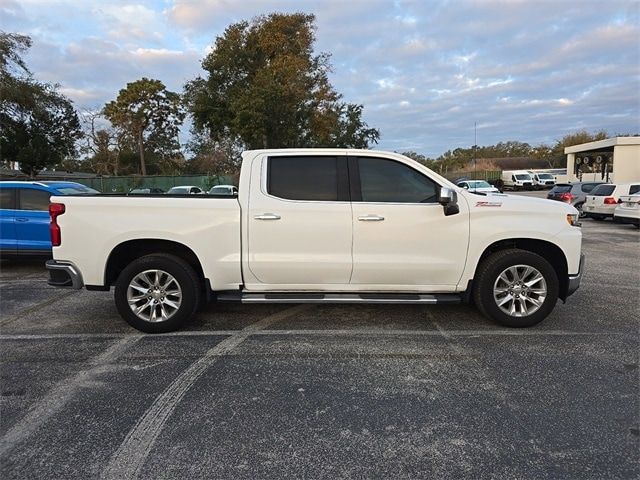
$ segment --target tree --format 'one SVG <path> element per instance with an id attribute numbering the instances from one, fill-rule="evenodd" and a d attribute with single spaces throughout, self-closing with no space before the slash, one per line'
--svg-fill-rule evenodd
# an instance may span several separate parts
<path id="1" fill-rule="evenodd" d="M 0 32 L 0 116 L 0 161 L 13 163 L 18 161 L 21 171 L 33 177 L 43 169 L 53 167 L 75 154 L 75 143 L 81 134 L 78 118 L 71 101 L 57 91 L 57 86 L 34 80 L 21 56 L 31 45 L 30 37 L 10 33 Z"/>
<path id="2" fill-rule="evenodd" d="M 312 147 L 326 146 L 365 148 L 379 139 L 379 132 L 362 121 L 362 105 L 343 103 L 340 95 L 333 88 L 328 79 L 330 67 L 328 54 L 313 55 L 315 36 L 314 15 L 299 14 L 274 14 L 256 18 L 251 22 L 243 21 L 229 26 L 221 37 L 216 38 L 214 50 L 203 59 L 202 66 L 207 73 L 206 78 L 197 78 L 185 85 L 185 94 L 196 131 L 208 133 L 214 141 L 237 138 L 248 148 Z"/>
<path id="3" fill-rule="evenodd" d="M 137 146 L 140 163 L 140 168 L 142 175 L 147 175 L 147 167 L 145 159 L 145 151 L 149 151 L 157 155 L 164 161 L 171 162 L 182 159 L 178 137 L 179 130 L 184 120 L 185 114 L 179 94 L 167 90 L 164 84 L 159 80 L 143 78 L 132 83 L 128 83 L 125 89 L 120 90 L 116 100 L 107 103 L 103 110 L 105 117 Z"/>

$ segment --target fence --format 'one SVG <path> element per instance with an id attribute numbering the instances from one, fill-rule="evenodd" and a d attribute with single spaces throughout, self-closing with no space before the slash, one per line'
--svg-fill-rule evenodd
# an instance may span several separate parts
<path id="1" fill-rule="evenodd" d="M 213 185 L 228 184 L 235 184 L 234 178 L 230 176 L 200 175 L 158 176 L 133 176 L 111 177 L 81 177 L 74 175 L 66 176 L 62 175 L 50 176 L 44 174 L 37 177 L 34 181 L 44 181 L 48 180 L 59 181 L 73 181 L 95 189 L 104 193 L 125 193 L 134 188 L 159 188 L 165 191 L 169 190 L 171 187 L 181 185 L 191 185 L 200 187 L 206 190 L 210 189 Z"/>
<path id="2" fill-rule="evenodd" d="M 501 170 L 490 171 L 490 170 L 469 171 L 462 171 L 448 172 L 443 174 L 446 178 L 452 181 L 455 181 L 461 178 L 464 178 L 472 180 L 484 180 L 491 183 L 501 178 Z"/>

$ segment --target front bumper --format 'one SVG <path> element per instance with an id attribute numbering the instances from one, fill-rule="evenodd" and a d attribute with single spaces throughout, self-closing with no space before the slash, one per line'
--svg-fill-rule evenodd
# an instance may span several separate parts
<path id="1" fill-rule="evenodd" d="M 568 280 L 567 297 L 571 295 L 579 288 L 580 284 L 584 271 L 585 255 L 581 254 L 580 260 L 579 269 L 578 273 L 574 275 L 569 275 Z"/>
<path id="2" fill-rule="evenodd" d="M 57 287 L 63 287 L 75 289 L 81 289 L 84 285 L 82 275 L 79 269 L 71 262 L 66 262 L 54 260 L 48 260 L 46 263 L 46 268 L 49 272 L 49 277 L 48 284 Z"/>

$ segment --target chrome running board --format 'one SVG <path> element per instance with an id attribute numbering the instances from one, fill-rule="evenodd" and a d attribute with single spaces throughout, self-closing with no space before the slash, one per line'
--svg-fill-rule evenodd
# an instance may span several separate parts
<path id="1" fill-rule="evenodd" d="M 391 293 L 308 293 L 295 292 L 265 293 L 219 292 L 216 296 L 217 300 L 223 302 L 262 303 L 317 303 L 340 304 L 366 303 L 373 304 L 455 304 L 462 303 L 462 298 L 460 294 L 421 294 Z"/>

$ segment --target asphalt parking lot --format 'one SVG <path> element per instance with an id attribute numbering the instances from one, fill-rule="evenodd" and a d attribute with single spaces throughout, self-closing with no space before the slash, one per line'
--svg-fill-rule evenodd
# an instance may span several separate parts
<path id="1" fill-rule="evenodd" d="M 469 306 L 375 306 L 211 305 L 182 332 L 148 337 L 129 328 L 116 312 L 111 293 L 57 290 L 47 286 L 42 262 L 3 262 L 0 266 L 1 385 L 0 450 L 1 478 L 102 479 L 153 478 L 466 478 L 605 479 L 639 477 L 639 416 L 640 234 L 634 227 L 585 220 L 583 228 L 587 268 L 581 289 L 538 327 L 511 331 L 491 323 Z"/>

